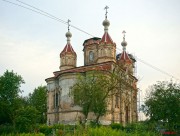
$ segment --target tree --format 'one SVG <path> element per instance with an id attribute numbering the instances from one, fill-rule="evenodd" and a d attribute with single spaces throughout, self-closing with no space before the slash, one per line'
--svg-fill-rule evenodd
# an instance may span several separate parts
<path id="1" fill-rule="evenodd" d="M 29 101 L 30 105 L 36 108 L 38 112 L 39 116 L 38 121 L 40 123 L 46 123 L 46 119 L 47 105 L 47 91 L 46 86 L 40 86 L 37 88 L 35 88 L 33 93 L 31 94 L 29 94 Z"/>
<path id="2" fill-rule="evenodd" d="M 91 109 L 93 98 L 93 94 L 96 90 L 95 89 L 92 85 L 93 84 L 95 84 L 95 77 L 93 75 L 89 74 L 84 76 L 79 76 L 77 82 L 73 87 L 72 90 L 72 94 L 74 98 L 74 103 L 81 106 L 82 108 L 82 113 L 83 113 L 85 117 L 85 121 L 87 120 L 88 114 Z"/>
<path id="3" fill-rule="evenodd" d="M 19 75 L 18 74 L 13 72 L 14 71 L 9 72 L 8 70 L 1 76 L 0 77 L 0 108 L 1 106 L 0 113 L 0 123 L 13 123 L 11 124 L 15 125 L 16 110 L 18 110 L 20 108 L 21 104 L 21 98 L 19 97 L 19 93 L 23 92 L 20 89 L 21 84 L 25 83 L 24 82 L 23 78 Z"/>
<path id="4" fill-rule="evenodd" d="M 113 94 L 117 88 L 117 84 L 118 84 L 115 74 L 115 72 L 103 71 L 91 71 L 93 72 L 84 73 L 84 75 L 80 75 L 76 83 L 73 87 L 72 90 L 72 94 L 74 97 L 74 102 L 82 107 L 82 113 L 84 114 L 85 118 L 85 122 L 86 122 L 88 115 L 89 112 L 94 112 L 96 116 L 96 122 L 98 122 L 100 116 L 103 116 L 107 111 L 107 105 L 108 97 L 112 95 L 114 95 Z"/>
<path id="5" fill-rule="evenodd" d="M 173 83 L 171 80 L 171 82 L 167 82 L 163 81 L 164 82 L 158 82 L 150 88 L 150 92 L 147 96 L 146 99 L 144 107 L 143 105 L 143 110 L 146 115 L 149 116 L 151 121 L 157 121 L 155 122 L 162 121 L 167 124 L 167 128 L 171 130 L 173 129 L 175 125 L 180 125 L 180 84 Z"/>
<path id="6" fill-rule="evenodd" d="M 22 132 L 29 132 L 33 131 L 36 125 L 38 117 L 38 112 L 36 108 L 31 106 L 26 106 L 28 107 L 23 107 L 18 110 L 17 112 L 17 116 L 15 120 L 16 124 L 16 126 L 17 130 L 18 130 Z"/>

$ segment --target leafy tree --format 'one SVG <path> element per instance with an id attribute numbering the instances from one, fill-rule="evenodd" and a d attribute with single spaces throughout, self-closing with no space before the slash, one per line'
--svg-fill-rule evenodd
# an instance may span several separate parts
<path id="1" fill-rule="evenodd" d="M 107 101 L 109 96 L 113 95 L 113 94 L 117 88 L 117 82 L 118 84 L 115 74 L 115 72 L 103 71 L 95 71 L 87 73 L 86 73 L 83 75 L 79 76 L 79 77 L 75 85 L 73 86 L 72 91 L 72 95 L 74 96 L 74 100 L 75 104 L 79 104 L 82 108 L 82 111 L 85 117 L 86 120 L 88 116 L 89 111 L 90 112 L 94 112 L 96 116 L 96 122 L 98 122 L 100 116 L 102 116 L 106 113 L 107 109 Z"/>
<path id="2" fill-rule="evenodd" d="M 90 75 L 83 76 L 79 76 L 77 83 L 73 86 L 72 91 L 72 93 L 74 97 L 74 103 L 80 105 L 82 107 L 82 111 L 85 117 L 85 119 L 87 119 L 89 111 L 90 111 L 92 104 L 93 98 L 92 94 L 93 96 L 94 91 L 96 91 L 95 88 L 93 88 L 92 84 L 96 83 L 95 82 L 95 77 L 89 74 Z"/>
<path id="3" fill-rule="evenodd" d="M 29 94 L 29 102 L 31 106 L 35 107 L 38 111 L 39 116 L 38 121 L 40 123 L 46 123 L 46 119 L 47 105 L 47 91 L 46 86 L 40 86 L 37 88 L 35 88 L 33 93 L 31 94 Z"/>
<path id="4" fill-rule="evenodd" d="M 144 113 L 148 116 L 149 116 L 151 121 L 157 121 L 155 122 L 162 121 L 166 124 L 167 124 L 167 128 L 171 130 L 173 129 L 175 125 L 180 125 L 180 84 L 173 83 L 171 80 L 171 82 L 167 82 L 163 81 L 164 82 L 158 82 L 150 88 L 150 92 L 147 96 L 146 99 L 145 104 L 143 107 Z"/>
<path id="5" fill-rule="evenodd" d="M 18 74 L 13 72 L 14 71 L 9 72 L 8 70 L 1 76 L 0 77 L 0 123 L 13 123 L 11 124 L 15 125 L 16 110 L 19 109 L 22 103 L 20 96 L 19 98 L 19 93 L 23 92 L 20 89 L 21 84 L 25 83 L 24 82 L 23 78 L 19 75 Z"/>
<path id="6" fill-rule="evenodd" d="M 23 107 L 18 110 L 17 112 L 17 116 L 15 120 L 16 124 L 17 131 L 18 130 L 22 132 L 29 132 L 33 130 L 34 130 L 34 129 L 36 125 L 36 121 L 38 118 L 38 112 L 35 107 L 29 106 L 25 107 Z"/>

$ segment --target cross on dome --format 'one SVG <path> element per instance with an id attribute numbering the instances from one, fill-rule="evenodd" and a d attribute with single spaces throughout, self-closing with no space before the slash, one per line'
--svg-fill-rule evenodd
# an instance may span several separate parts
<path id="1" fill-rule="evenodd" d="M 67 41 L 68 45 L 70 43 L 70 39 L 72 36 L 71 32 L 69 31 L 70 29 L 69 30 L 70 24 L 71 20 L 70 22 L 69 18 L 67 22 L 68 26 L 68 32 L 66 33 Z"/>
<path id="2" fill-rule="evenodd" d="M 106 10 L 105 17 L 107 20 L 107 12 L 108 14 L 107 10 L 109 7 L 107 5 L 104 9 Z"/>
<path id="3" fill-rule="evenodd" d="M 71 20 L 68 19 L 67 23 L 68 25 L 68 31 L 71 30 L 69 29 Z"/>
<path id="4" fill-rule="evenodd" d="M 126 32 L 125 30 L 121 33 L 123 34 L 123 38 L 125 41 L 125 36 Z"/>

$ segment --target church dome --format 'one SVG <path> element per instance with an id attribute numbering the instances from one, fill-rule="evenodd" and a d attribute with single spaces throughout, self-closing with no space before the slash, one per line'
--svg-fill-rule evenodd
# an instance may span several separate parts
<path id="1" fill-rule="evenodd" d="M 103 24 L 104 27 L 107 26 L 111 25 L 110 24 L 109 20 L 105 19 L 102 24 Z"/>
<path id="2" fill-rule="evenodd" d="M 72 36 L 71 32 L 68 31 L 65 35 L 67 38 L 69 37 L 73 37 Z"/>
<path id="3" fill-rule="evenodd" d="M 127 43 L 124 39 L 121 43 L 122 46 L 127 46 Z"/>

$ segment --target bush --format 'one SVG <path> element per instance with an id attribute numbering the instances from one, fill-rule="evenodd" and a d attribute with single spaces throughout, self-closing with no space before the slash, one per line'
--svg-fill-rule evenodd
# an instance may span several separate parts
<path id="1" fill-rule="evenodd" d="M 120 130 L 119 131 L 111 129 L 110 127 L 101 127 L 97 128 L 89 128 L 87 134 L 87 136 L 122 136 L 126 135 L 125 132 L 124 132 Z"/>
<path id="2" fill-rule="evenodd" d="M 64 133 L 69 132 L 73 132 L 75 128 L 76 130 L 77 128 L 77 126 L 71 125 L 56 124 L 52 126 L 42 125 L 41 124 L 38 128 L 39 132 L 45 134 L 45 135 L 49 135 L 55 133 L 58 135 L 63 134 L 64 136 Z"/>
<path id="3" fill-rule="evenodd" d="M 37 112 L 36 108 L 29 106 L 28 107 L 22 108 L 17 111 L 18 115 L 15 120 L 16 125 L 16 129 L 20 132 L 32 132 L 36 127 L 36 122 L 38 110 Z"/>
<path id="4" fill-rule="evenodd" d="M 53 126 L 41 125 L 38 127 L 39 132 L 44 134 L 47 135 L 51 134 L 53 129 Z"/>
<path id="5" fill-rule="evenodd" d="M 0 135 L 4 133 L 13 133 L 14 131 L 14 129 L 12 125 L 7 124 L 5 125 L 0 125 Z"/>
<path id="6" fill-rule="evenodd" d="M 17 136 L 15 135 L 22 136 L 47 136 L 51 135 L 62 136 L 73 136 L 71 135 L 78 136 L 156 136 L 160 135 L 158 134 L 153 131 L 149 131 L 148 128 L 147 124 L 143 122 L 139 123 L 130 124 L 125 127 L 124 127 L 120 124 L 116 123 L 112 124 L 109 126 L 100 126 L 96 127 L 89 125 L 88 125 L 85 127 L 84 127 L 80 125 L 75 126 L 73 125 L 65 125 L 59 124 L 51 126 L 44 125 L 40 125 L 36 128 L 38 133 L 37 134 L 31 133 L 23 133 L 19 134 L 15 132 L 13 134 L 10 130 L 9 132 L 11 133 L 6 133 L 8 132 L 8 128 L 4 127 L 5 130 L 4 135 L 2 132 L 0 135 L 5 136 Z M 4 130 L 3 129 L 0 125 L 0 130 Z M 10 128 L 12 128 L 11 126 Z"/>
<path id="7" fill-rule="evenodd" d="M 121 124 L 117 123 L 114 123 L 109 126 L 113 129 L 120 130 L 124 130 L 124 128 Z"/>

